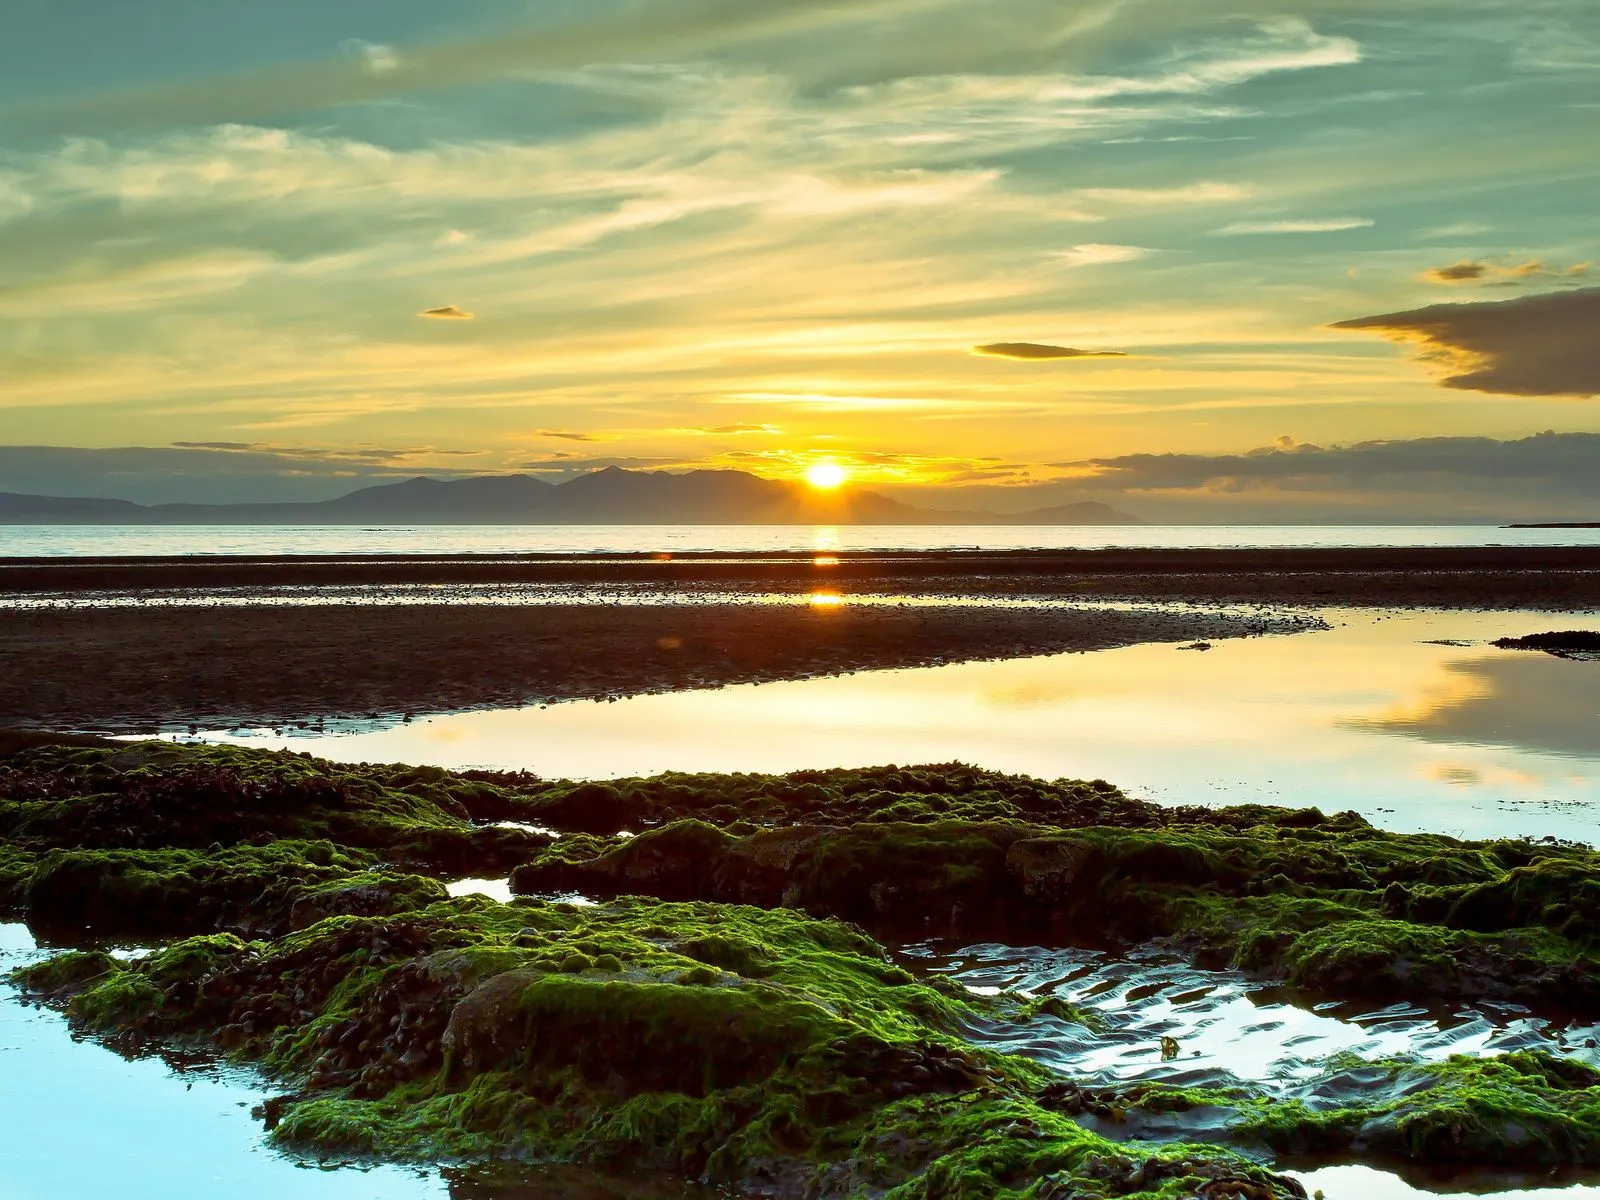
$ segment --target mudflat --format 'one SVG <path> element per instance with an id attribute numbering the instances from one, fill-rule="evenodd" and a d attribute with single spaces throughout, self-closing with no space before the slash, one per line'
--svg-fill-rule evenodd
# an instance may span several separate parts
<path id="1" fill-rule="evenodd" d="M 1600 548 L 1396 550 L 1057 551 L 751 555 L 149 559 L 0 561 L 0 723 L 132 733 L 151 729 L 400 718 L 406 714 L 584 699 L 888 668 L 1298 631 L 1318 626 L 1317 608 L 1353 606 L 1583 610 L 1600 609 Z M 1170 607 L 1115 608 L 1085 601 L 1173 602 Z M 969 600 L 1030 601 L 1029 605 L 960 603 Z M 855 603 L 868 598 L 903 600 L 903 604 Z"/>
<path id="2" fill-rule="evenodd" d="M 1144 642 L 1181 641 L 1297 631 L 1317 625 L 1315 617 L 1248 611 L 1174 611 L 938 606 L 827 606 L 723 603 L 693 604 L 361 605 L 24 609 L 6 612 L 0 632 L 0 725 L 134 732 L 188 725 L 316 723 L 325 719 L 391 719 L 411 713 L 519 705 L 803 677 L 860 670 L 1107 648 Z"/>

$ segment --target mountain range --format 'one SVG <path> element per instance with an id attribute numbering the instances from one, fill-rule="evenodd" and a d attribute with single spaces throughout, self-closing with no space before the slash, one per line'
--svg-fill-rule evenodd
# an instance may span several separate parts
<path id="1" fill-rule="evenodd" d="M 341 497 L 319 502 L 141 505 L 127 500 L 0 493 L 0 524 L 686 524 L 1011 524 L 1034 525 L 1139 524 L 1140 519 L 1095 501 L 1066 504 L 1016 514 L 919 508 L 874 492 L 847 487 L 830 492 L 731 470 L 700 470 L 683 473 L 638 471 L 609 467 L 557 484 L 524 475 L 484 476 L 445 480 L 421 477 L 359 489 Z"/>

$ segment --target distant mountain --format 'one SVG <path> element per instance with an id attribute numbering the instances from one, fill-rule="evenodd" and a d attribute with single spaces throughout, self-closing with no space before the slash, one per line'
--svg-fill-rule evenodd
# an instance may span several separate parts
<path id="1" fill-rule="evenodd" d="M 443 481 L 425 477 L 363 488 L 338 498 L 322 502 L 218 505 L 170 504 L 147 506 L 116 499 L 64 498 L 0 492 L 0 524 L 908 524 L 1138 524 L 1140 519 L 1097 502 L 1062 505 L 1019 514 L 923 509 L 873 492 L 847 488 L 832 493 L 736 471 L 646 472 L 609 467 L 556 485 L 527 475 L 485 476 Z"/>

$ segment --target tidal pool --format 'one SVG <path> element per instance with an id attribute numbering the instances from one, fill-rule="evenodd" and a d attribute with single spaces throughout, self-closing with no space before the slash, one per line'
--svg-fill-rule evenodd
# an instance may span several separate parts
<path id="1" fill-rule="evenodd" d="M 61 1015 L 20 1002 L 4 976 L 41 954 L 23 925 L 0 923 L 0 1200 L 83 1200 L 113 1196 L 123 1200 L 178 1200 L 225 1196 L 234 1200 L 710 1200 L 720 1193 L 658 1178 L 620 1178 L 580 1169 L 531 1169 L 495 1174 L 379 1166 L 332 1166 L 300 1160 L 274 1151 L 251 1110 L 272 1092 L 257 1073 L 209 1063 L 172 1064 L 160 1057 L 127 1058 L 90 1039 L 74 1037 Z"/>
<path id="2" fill-rule="evenodd" d="M 982 995 L 1011 990 L 1032 997 L 1053 996 L 1096 1014 L 1094 1029 L 1051 1016 L 970 1031 L 974 1041 L 1031 1058 L 1086 1084 L 1104 1087 L 1146 1078 L 1177 1086 L 1213 1087 L 1244 1083 L 1281 1096 L 1322 1075 L 1334 1056 L 1352 1054 L 1368 1060 L 1440 1061 L 1456 1054 L 1488 1056 L 1538 1049 L 1600 1067 L 1600 1025 L 1591 1018 L 1549 1022 L 1518 1006 L 1474 1001 L 1431 1009 L 1403 1003 L 1380 1008 L 1310 999 L 1233 970 L 1202 970 L 1170 955 L 1146 950 L 1119 956 L 1091 950 L 1008 946 L 991 943 L 948 949 L 931 945 L 907 946 L 899 954 L 918 973 L 943 974 Z M 1161 1038 L 1177 1042 L 1176 1055 L 1163 1055 Z"/>
<path id="3" fill-rule="evenodd" d="M 210 740 L 289 747 L 340 760 L 525 768 L 549 777 L 600 778 L 683 771 L 757 771 L 957 760 L 1044 777 L 1103 778 L 1161 803 L 1219 805 L 1249 802 L 1355 810 L 1385 828 L 1468 836 L 1550 836 L 1593 842 L 1600 815 L 1600 664 L 1491 647 L 1494 638 L 1559 629 L 1600 629 L 1600 614 L 1328 611 L 1329 631 L 1215 642 L 1208 651 L 1162 645 L 665 694 L 616 701 L 459 713 L 369 731 L 309 735 L 242 729 L 202 735 Z"/>

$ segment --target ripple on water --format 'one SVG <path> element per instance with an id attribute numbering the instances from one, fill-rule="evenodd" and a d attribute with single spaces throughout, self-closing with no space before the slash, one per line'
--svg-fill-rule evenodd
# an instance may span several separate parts
<path id="1" fill-rule="evenodd" d="M 947 976 L 981 995 L 1012 991 L 1032 997 L 1053 996 L 1096 1014 L 1096 1029 L 1045 1014 L 1023 1024 L 974 1027 L 969 1036 L 996 1049 L 1027 1056 L 1084 1082 L 1107 1085 L 1135 1080 L 1157 1080 L 1177 1086 L 1213 1086 L 1244 1082 L 1284 1094 L 1324 1074 L 1333 1055 L 1437 1061 L 1455 1054 L 1491 1055 L 1538 1048 L 1600 1066 L 1600 1024 L 1555 1024 L 1514 1005 L 1477 1003 L 1446 1010 L 1402 1004 L 1374 1009 L 1346 1003 L 1314 1003 L 1238 972 L 1202 970 L 1169 955 L 1147 950 L 1116 957 L 1099 951 L 980 944 L 952 950 L 923 945 L 903 951 L 913 968 Z M 1163 1058 L 1162 1038 L 1177 1041 L 1177 1055 Z"/>

